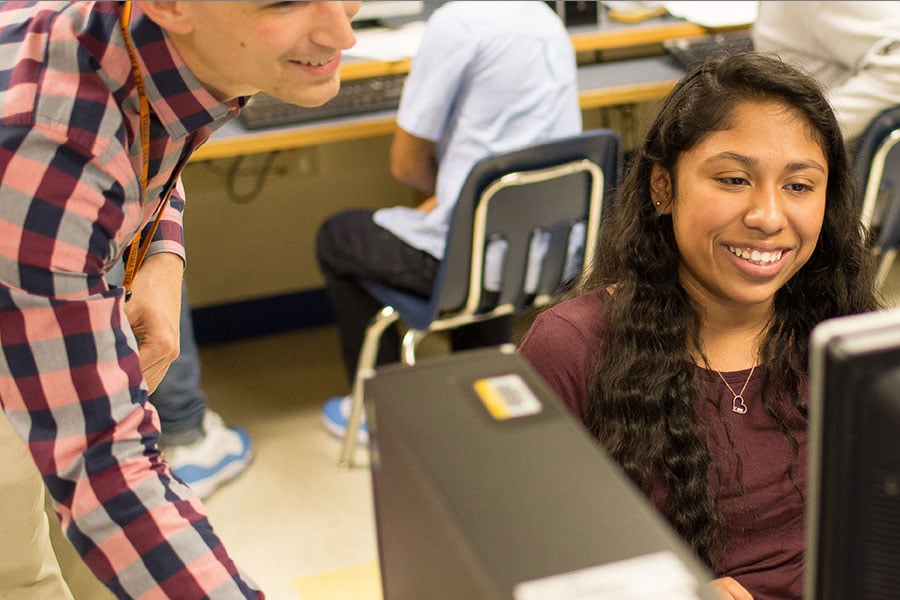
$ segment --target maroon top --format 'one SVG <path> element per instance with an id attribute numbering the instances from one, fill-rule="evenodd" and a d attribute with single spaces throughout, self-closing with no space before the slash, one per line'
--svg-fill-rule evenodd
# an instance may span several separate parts
<path id="1" fill-rule="evenodd" d="M 756 600 L 798 600 L 802 599 L 805 506 L 799 490 L 806 494 L 807 478 L 807 436 L 804 428 L 792 432 L 799 446 L 796 462 L 791 442 L 761 407 L 762 371 L 755 370 L 743 395 L 749 412 L 740 416 L 731 411 L 733 396 L 714 370 L 698 369 L 701 391 L 717 403 L 701 402 L 696 408 L 698 417 L 708 425 L 708 444 L 712 459 L 721 474 L 721 480 L 711 479 L 718 489 L 718 503 L 727 524 L 728 537 L 723 555 L 714 567 L 716 576 L 731 576 L 749 590 Z M 592 371 L 600 338 L 600 318 L 607 295 L 602 290 L 585 294 L 548 309 L 539 315 L 519 345 L 519 351 L 581 420 L 586 421 L 589 403 L 587 382 Z M 731 387 L 740 392 L 749 374 L 749 370 L 722 373 Z M 651 498 L 658 508 L 662 509 L 663 495 L 654 493 Z M 738 456 L 743 470 L 738 478 Z M 728 439 L 726 431 L 730 431 L 734 447 Z M 793 461 L 792 474 L 787 474 Z"/>

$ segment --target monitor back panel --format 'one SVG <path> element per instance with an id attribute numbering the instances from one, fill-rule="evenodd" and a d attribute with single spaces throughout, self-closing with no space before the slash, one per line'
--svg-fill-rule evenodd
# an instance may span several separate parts
<path id="1" fill-rule="evenodd" d="M 878 600 L 897 597 L 900 589 L 900 561 L 897 556 L 900 545 L 900 455 L 896 449 L 900 426 L 900 308 L 831 319 L 818 326 L 811 336 L 810 455 L 810 488 L 808 508 L 806 597 L 810 600 Z"/>
<path id="2" fill-rule="evenodd" d="M 371 465 L 382 582 L 386 600 L 423 599 L 526 599 L 535 589 L 534 581 L 551 577 L 564 587 L 575 579 L 574 573 L 599 573 L 598 566 L 608 567 L 594 583 L 601 586 L 626 558 L 644 562 L 643 576 L 653 569 L 660 585 L 685 575 L 695 582 L 706 582 L 709 574 L 656 511 L 540 379 L 510 347 L 463 352 L 421 361 L 414 367 L 395 365 L 381 368 L 365 387 L 367 414 L 372 441 Z M 714 598 L 706 587 L 685 597 Z M 524 416 L 504 418 L 504 413 L 524 412 Z M 536 401 L 537 413 L 528 414 Z"/>

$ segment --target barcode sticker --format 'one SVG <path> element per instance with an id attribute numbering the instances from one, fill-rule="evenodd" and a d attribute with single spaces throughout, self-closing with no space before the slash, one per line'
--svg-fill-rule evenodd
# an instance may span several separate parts
<path id="1" fill-rule="evenodd" d="M 498 420 L 505 420 L 539 413 L 542 408 L 541 403 L 522 378 L 516 374 L 509 374 L 476 380 L 473 385 L 474 389 L 485 406 L 493 417 Z"/>

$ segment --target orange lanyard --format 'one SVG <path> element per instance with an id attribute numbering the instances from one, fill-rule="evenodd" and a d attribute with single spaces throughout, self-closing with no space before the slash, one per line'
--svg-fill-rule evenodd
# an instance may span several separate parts
<path id="1" fill-rule="evenodd" d="M 148 181 L 150 154 L 150 115 L 149 102 L 142 75 L 133 46 L 130 34 L 130 21 L 132 6 L 131 1 L 125 1 L 120 18 L 120 23 L 127 51 L 128 51 L 137 88 L 139 103 L 141 145 L 142 153 L 142 168 L 140 178 L 140 200 L 142 207 L 146 198 Z M 126 292 L 126 301 L 130 298 L 132 285 L 135 274 L 145 258 L 160 222 L 165 207 L 168 203 L 175 187 L 173 184 L 160 202 L 155 218 L 149 231 L 142 244 L 140 231 L 135 237 L 130 245 L 122 284 Z"/>

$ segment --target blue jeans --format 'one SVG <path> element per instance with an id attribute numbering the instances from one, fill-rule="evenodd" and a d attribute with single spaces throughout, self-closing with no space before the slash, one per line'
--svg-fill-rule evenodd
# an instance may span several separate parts
<path id="1" fill-rule="evenodd" d="M 179 325 L 181 346 L 179 356 L 171 365 L 166 375 L 150 398 L 159 415 L 161 423 L 160 445 L 189 444 L 202 438 L 201 422 L 206 409 L 206 397 L 200 385 L 201 366 L 198 348 L 194 336 L 193 325 L 187 295 L 186 287 L 183 283 L 183 293 Z M 124 269 L 121 262 L 107 277 L 109 285 L 120 285 L 124 275 Z"/>
<path id="2" fill-rule="evenodd" d="M 427 253 L 411 247 L 392 233 L 374 223 L 371 209 L 358 209 L 342 212 L 329 218 L 322 225 L 317 235 L 316 245 L 317 257 L 337 319 L 342 355 L 348 380 L 352 385 L 366 329 L 371 320 L 382 307 L 381 303 L 370 296 L 358 282 L 362 279 L 374 280 L 427 297 L 431 295 L 440 262 Z M 452 330 L 451 335 L 452 349 L 456 351 L 500 344 L 510 340 L 512 329 L 512 318 L 500 318 Z M 376 365 L 399 362 L 400 335 L 392 328 L 383 333 Z"/>

